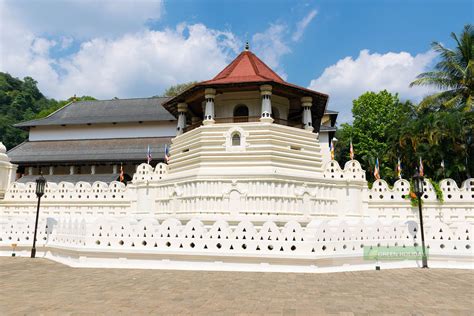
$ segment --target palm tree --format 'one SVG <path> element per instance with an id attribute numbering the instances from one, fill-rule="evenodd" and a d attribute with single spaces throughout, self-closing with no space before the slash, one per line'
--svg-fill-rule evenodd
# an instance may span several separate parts
<path id="1" fill-rule="evenodd" d="M 450 109 L 458 109 L 466 111 L 471 111 L 474 100 L 474 27 L 470 24 L 464 26 L 464 28 L 459 37 L 454 33 L 450 33 L 456 44 L 456 48 L 452 50 L 445 47 L 440 42 L 432 42 L 432 49 L 440 54 L 441 61 L 436 64 L 434 71 L 422 73 L 409 86 L 434 86 L 443 91 L 426 97 L 420 104 L 421 108 L 435 107 Z"/>
<path id="2" fill-rule="evenodd" d="M 397 135 L 398 143 L 395 143 L 388 154 L 394 159 L 398 155 L 403 157 L 406 172 L 418 164 L 419 157 L 422 157 L 425 163 L 425 172 L 435 179 L 439 180 L 446 176 L 451 177 L 459 183 L 471 175 L 474 165 L 471 159 L 474 148 L 472 145 L 470 137 L 474 123 L 474 111 L 467 112 L 457 111 L 432 111 L 430 112 L 419 112 L 416 118 L 401 125 Z M 446 167 L 442 168 L 441 163 L 444 159 Z"/>

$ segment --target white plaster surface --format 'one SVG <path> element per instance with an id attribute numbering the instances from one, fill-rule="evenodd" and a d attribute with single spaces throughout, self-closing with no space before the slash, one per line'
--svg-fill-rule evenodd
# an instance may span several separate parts
<path id="1" fill-rule="evenodd" d="M 69 140 L 90 139 L 104 139 L 127 138 L 156 137 L 174 137 L 176 134 L 176 121 L 169 122 L 147 122 L 139 123 L 95 124 L 90 126 L 86 125 L 49 126 L 40 126 L 30 129 L 29 137 L 29 141 Z"/>
<path id="2" fill-rule="evenodd" d="M 257 271 L 329 272 L 356 269 L 373 269 L 373 263 L 363 262 L 363 247 L 407 247 L 420 243 L 418 210 L 404 197 L 410 192 L 407 180 L 399 180 L 391 187 L 383 180 L 377 180 L 369 190 L 365 177 L 365 172 L 356 160 L 348 161 L 342 169 L 335 160 L 323 164 L 316 134 L 303 130 L 269 123 L 240 123 L 203 126 L 173 139 L 170 164 L 159 164 L 154 168 L 146 164 L 139 165 L 129 186 L 119 183 L 48 183 L 42 201 L 38 234 L 38 247 L 53 259 L 74 266 L 82 266 Z M 468 179 L 459 188 L 451 178 L 441 182 L 445 203 L 437 201 L 432 185 L 427 181 L 425 185 L 424 204 L 425 236 L 434 267 L 473 267 L 474 179 Z M 36 206 L 35 183 L 10 183 L 8 171 L 15 167 L 4 157 L 0 166 L 1 184 L 8 187 L 4 198 L 0 200 L 0 250 L 3 255 L 10 255 L 14 243 L 20 255 L 27 254 L 32 241 Z M 228 137 L 236 132 L 241 133 L 243 141 L 235 151 Z M 409 266 L 417 262 L 381 263 L 383 268 Z"/>

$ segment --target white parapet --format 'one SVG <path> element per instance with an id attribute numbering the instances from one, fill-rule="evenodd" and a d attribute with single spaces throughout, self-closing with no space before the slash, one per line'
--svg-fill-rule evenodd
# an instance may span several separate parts
<path id="1" fill-rule="evenodd" d="M 325 166 L 321 178 L 292 178 L 287 175 L 273 175 L 266 177 L 222 177 L 198 176 L 179 179 L 171 177 L 166 164 L 158 164 L 154 169 L 149 165 L 143 164 L 138 167 L 131 184 L 127 186 L 120 182 L 104 183 L 47 183 L 42 202 L 42 212 L 46 215 L 80 215 L 90 219 L 96 216 L 150 216 L 162 220 L 172 217 L 185 221 L 194 218 L 211 221 L 215 220 L 238 221 L 249 220 L 253 222 L 296 220 L 301 223 L 307 223 L 315 219 L 361 219 L 365 218 L 399 220 L 413 220 L 417 218 L 417 208 L 412 206 L 408 197 L 410 183 L 406 180 L 398 180 L 392 188 L 383 180 L 378 180 L 368 190 L 365 174 L 357 161 L 348 161 L 342 170 L 336 161 L 330 161 Z M 459 189 L 454 180 L 447 179 L 442 181 L 440 187 L 444 197 L 444 202 L 439 202 L 430 181 L 425 181 L 425 193 L 422 198 L 424 202 L 424 216 L 431 220 L 440 219 L 452 222 L 474 221 L 474 179 L 466 180 Z M 34 214 L 36 204 L 35 183 L 15 183 L 10 186 L 0 206 L 0 215 L 7 216 Z"/>
<path id="2" fill-rule="evenodd" d="M 348 220 L 314 220 L 304 226 L 295 221 L 283 222 L 266 221 L 257 225 L 249 221 L 233 222 L 222 221 L 206 222 L 195 219 L 185 222 L 170 218 L 160 222 L 152 217 L 139 220 L 127 218 L 99 217 L 90 221 L 74 216 L 56 218 L 42 217 L 39 224 L 38 250 L 53 259 L 73 266 L 86 267 L 135 267 L 175 269 L 262 271 L 291 271 L 308 272 L 367 269 L 374 269 L 376 264 L 385 267 L 417 266 L 417 259 L 397 258 L 386 264 L 366 255 L 373 251 L 387 251 L 402 252 L 407 248 L 407 255 L 412 251 L 412 247 L 420 245 L 420 230 L 417 221 Z M 459 267 L 473 267 L 473 223 L 446 224 L 437 220 L 425 222 L 425 238 L 430 262 L 435 266 L 450 267 L 457 262 Z M 0 219 L 0 255 L 10 255 L 14 250 L 20 255 L 28 255 L 34 218 L 16 218 Z"/>

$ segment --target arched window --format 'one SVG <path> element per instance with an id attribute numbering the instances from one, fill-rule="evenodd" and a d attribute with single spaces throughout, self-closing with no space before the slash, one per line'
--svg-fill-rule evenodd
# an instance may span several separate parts
<path id="1" fill-rule="evenodd" d="M 240 133 L 237 132 L 232 135 L 232 146 L 240 146 L 241 144 L 241 140 Z"/>
<path id="2" fill-rule="evenodd" d="M 243 104 L 239 104 L 234 108 L 234 112 L 233 114 L 235 123 L 244 122 L 248 122 L 249 111 L 247 106 Z"/>

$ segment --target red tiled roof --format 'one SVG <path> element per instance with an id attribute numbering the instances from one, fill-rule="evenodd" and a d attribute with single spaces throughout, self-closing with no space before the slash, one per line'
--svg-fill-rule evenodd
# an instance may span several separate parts
<path id="1" fill-rule="evenodd" d="M 328 99 L 328 95 L 306 88 L 291 84 L 285 81 L 252 52 L 246 50 L 241 53 L 225 68 L 212 79 L 200 82 L 190 87 L 178 95 L 163 103 L 163 107 L 178 118 L 177 102 L 200 102 L 203 96 L 203 88 L 212 88 L 221 89 L 221 93 L 229 86 L 253 86 L 267 83 L 275 87 L 275 91 L 279 89 L 282 93 L 282 89 L 289 90 L 295 99 L 300 96 L 310 96 L 317 97 L 312 101 L 316 104 L 319 117 L 323 116 L 326 105 Z"/>
<path id="2" fill-rule="evenodd" d="M 249 51 L 244 51 L 236 57 L 228 66 L 212 79 L 201 83 L 202 84 L 214 84 L 237 83 L 249 82 L 270 81 L 285 83 L 285 81 L 279 76 L 253 53 Z"/>

